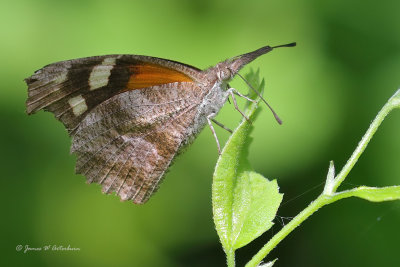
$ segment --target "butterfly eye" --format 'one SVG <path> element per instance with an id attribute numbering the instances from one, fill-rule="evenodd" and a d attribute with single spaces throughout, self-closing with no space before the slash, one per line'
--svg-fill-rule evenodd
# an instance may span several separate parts
<path id="1" fill-rule="evenodd" d="M 218 73 L 217 71 L 217 76 L 220 81 L 225 81 L 231 79 L 233 76 L 231 70 L 228 68 L 222 68 L 224 69 L 219 69 Z"/>

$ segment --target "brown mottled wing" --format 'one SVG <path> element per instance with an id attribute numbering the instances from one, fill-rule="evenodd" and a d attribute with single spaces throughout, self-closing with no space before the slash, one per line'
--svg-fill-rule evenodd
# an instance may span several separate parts
<path id="1" fill-rule="evenodd" d="M 202 90 L 194 83 L 185 82 L 181 83 L 172 83 L 136 90 L 132 90 L 116 95 L 97 106 L 81 122 L 73 136 L 72 152 L 76 153 L 78 157 L 77 161 L 76 172 L 85 175 L 90 183 L 94 182 L 102 185 L 103 191 L 107 193 L 114 192 L 123 200 L 130 200 L 138 204 L 146 202 L 157 188 L 164 174 L 181 146 L 187 142 L 197 109 L 199 95 Z"/>
<path id="2" fill-rule="evenodd" d="M 53 112 L 58 120 L 62 122 L 71 134 L 75 130 L 82 119 L 96 106 L 109 98 L 127 90 L 134 90 L 174 82 L 197 82 L 200 70 L 194 67 L 173 61 L 153 57 L 134 55 L 106 55 L 63 61 L 48 65 L 37 71 L 30 77 L 25 80 L 28 86 L 27 113 L 31 114 L 42 109 Z"/>

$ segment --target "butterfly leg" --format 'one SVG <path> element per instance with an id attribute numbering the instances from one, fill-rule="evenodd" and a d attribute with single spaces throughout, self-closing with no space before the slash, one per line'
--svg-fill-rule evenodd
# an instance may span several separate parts
<path id="1" fill-rule="evenodd" d="M 226 90 L 229 90 L 231 88 L 229 84 L 227 84 Z M 228 96 L 227 100 L 230 105 L 231 103 L 229 99 L 229 97 Z"/>
<path id="2" fill-rule="evenodd" d="M 238 91 L 233 88 L 231 88 L 234 94 L 238 95 L 238 96 L 242 97 L 251 102 L 256 103 L 256 101 L 242 94 Z"/>
<path id="3" fill-rule="evenodd" d="M 242 95 L 237 91 L 233 88 L 229 88 L 231 89 L 228 89 L 228 93 L 230 94 L 233 101 L 234 106 L 237 111 L 249 122 L 251 123 L 250 119 L 240 110 L 237 104 L 237 103 L 234 92 L 238 93 L 240 97 L 241 96 L 244 97 L 246 99 L 251 99 L 247 97 L 246 97 L 243 95 Z M 255 100 L 250 100 L 253 101 Z"/>
<path id="4" fill-rule="evenodd" d="M 233 131 L 221 123 L 212 118 L 211 121 L 212 119 L 212 123 L 213 122 L 222 128 L 231 133 L 233 133 Z"/>
<path id="5" fill-rule="evenodd" d="M 216 114 L 215 113 L 211 113 L 211 114 L 207 116 L 207 121 L 214 137 L 216 141 L 218 150 L 218 154 L 221 155 L 221 150 L 219 141 L 216 133 L 214 128 L 212 124 L 213 118 Z"/>

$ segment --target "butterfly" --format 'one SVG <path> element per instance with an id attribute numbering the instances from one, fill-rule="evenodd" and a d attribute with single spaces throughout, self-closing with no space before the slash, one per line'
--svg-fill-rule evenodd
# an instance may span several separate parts
<path id="1" fill-rule="evenodd" d="M 295 46 L 295 42 L 274 47 L 266 46 L 252 52 L 228 59 L 204 70 L 175 61 L 155 57 L 136 55 L 109 55 L 80 58 L 53 63 L 44 67 L 25 80 L 28 86 L 28 97 L 26 103 L 27 114 L 32 114 L 42 109 L 53 113 L 57 119 L 63 123 L 72 139 L 71 152 L 77 154 L 76 173 L 84 175 L 89 183 L 101 184 L 103 193 L 115 192 L 123 200 L 131 200 L 137 204 L 145 203 L 157 189 L 165 173 L 178 153 L 195 138 L 208 123 L 216 136 L 211 123 L 230 95 L 236 107 L 235 95 L 244 96 L 228 86 L 228 82 L 236 75 L 241 68 L 258 57 L 278 47 Z"/>

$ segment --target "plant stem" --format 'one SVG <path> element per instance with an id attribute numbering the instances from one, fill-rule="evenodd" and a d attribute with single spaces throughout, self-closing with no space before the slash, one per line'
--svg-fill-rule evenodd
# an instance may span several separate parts
<path id="1" fill-rule="evenodd" d="M 246 265 L 246 267 L 256 267 L 268 254 L 273 249 L 290 233 L 304 221 L 320 208 L 331 203 L 343 198 L 350 197 L 352 192 L 351 191 L 335 194 L 337 189 L 344 180 L 355 164 L 363 152 L 376 131 L 389 112 L 395 108 L 400 108 L 400 90 L 398 90 L 388 101 L 379 112 L 373 121 L 350 158 L 339 174 L 333 180 L 334 172 L 334 167 L 332 161 L 331 163 L 324 191 L 320 196 L 294 218 L 276 234 L 270 239 L 268 243 L 264 245 L 261 249 Z"/>
<path id="2" fill-rule="evenodd" d="M 339 187 L 358 160 L 359 158 L 366 148 L 369 142 L 385 118 L 394 108 L 398 108 L 400 105 L 400 90 L 398 90 L 388 101 L 379 112 L 373 121 L 370 126 L 346 164 L 339 173 L 334 180 L 332 186 L 332 193 L 336 192 L 337 188 Z"/>
<path id="3" fill-rule="evenodd" d="M 332 202 L 331 197 L 321 194 L 317 199 L 310 203 L 308 207 L 301 212 L 286 225 L 276 234 L 271 238 L 267 244 L 262 247 L 260 251 L 246 264 L 246 267 L 254 267 L 258 265 L 268 254 L 271 250 L 275 248 L 283 239 L 297 227 L 310 216 L 320 208 Z"/>
<path id="4" fill-rule="evenodd" d="M 230 251 L 226 251 L 227 261 L 227 266 L 230 267 L 235 267 L 235 251 L 232 249 L 228 250 Z"/>

